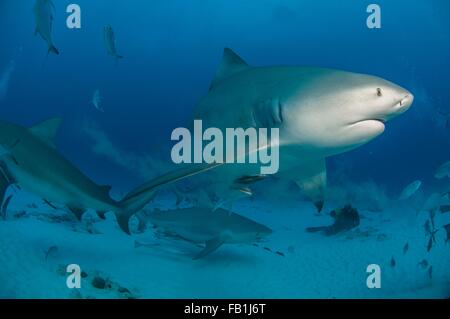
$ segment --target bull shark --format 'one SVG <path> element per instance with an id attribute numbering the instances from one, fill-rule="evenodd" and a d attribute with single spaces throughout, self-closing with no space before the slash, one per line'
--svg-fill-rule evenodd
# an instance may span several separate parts
<path id="1" fill-rule="evenodd" d="M 57 131 L 61 123 L 60 118 L 53 118 L 28 128 L 4 121 L 0 121 L 0 145 L 6 145 L 7 155 L 2 157 L 0 163 L 0 203 L 2 203 L 8 186 L 13 184 L 44 199 L 48 203 L 55 203 L 66 207 L 80 219 L 87 209 L 94 209 L 103 219 L 106 212 L 113 212 L 121 229 L 130 235 L 129 224 L 130 217 L 144 207 L 153 197 L 158 187 L 215 167 L 217 164 L 207 165 L 199 165 L 171 171 L 156 178 L 138 187 L 129 193 L 120 201 L 115 201 L 109 196 L 110 186 L 99 186 L 86 176 L 75 166 L 58 152 L 54 142 Z"/>
<path id="2" fill-rule="evenodd" d="M 238 214 L 219 208 L 213 212 L 209 207 L 193 207 L 166 211 L 156 210 L 145 217 L 146 221 L 154 225 L 157 229 L 167 236 L 179 238 L 194 243 L 205 244 L 204 249 L 197 254 L 193 259 L 198 259 L 206 256 L 213 252 L 224 244 L 228 244 L 253 243 L 262 239 L 272 233 L 271 229 L 259 223 Z"/>
<path id="3" fill-rule="evenodd" d="M 113 29 L 110 25 L 108 25 L 104 27 L 104 41 L 107 51 L 108 54 L 118 60 L 123 58 L 123 56 L 122 56 L 117 53 L 116 46 L 116 42 L 115 35 Z"/>
<path id="4" fill-rule="evenodd" d="M 313 200 L 319 212 L 324 204 L 326 184 L 326 158 L 349 151 L 367 143 L 383 133 L 385 129 L 385 123 L 408 110 L 413 101 L 413 94 L 400 86 L 376 76 L 324 68 L 287 66 L 253 67 L 227 47 L 223 53 L 222 61 L 210 86 L 209 93 L 200 100 L 194 111 L 193 118 L 203 121 L 203 127 L 214 127 L 224 130 L 228 128 L 279 128 L 279 170 L 277 174 L 281 179 L 292 180 L 296 183 L 306 196 Z M 239 164 L 229 164 L 216 169 L 213 180 L 218 194 L 223 197 L 232 190 L 245 189 L 248 194 L 252 182 L 262 179 L 259 175 L 261 165 Z M 273 141 L 270 146 L 275 146 Z"/>
<path id="5" fill-rule="evenodd" d="M 97 88 L 97 90 L 95 90 L 93 97 L 91 101 L 91 102 L 98 111 L 103 112 L 104 112 L 104 110 L 101 106 L 102 98 L 100 94 L 100 92 Z"/>
<path id="6" fill-rule="evenodd" d="M 35 5 L 33 10 L 35 17 L 35 35 L 39 34 L 42 38 L 47 43 L 48 47 L 48 52 L 54 53 L 58 55 L 59 51 L 53 43 L 52 36 L 52 29 L 54 17 L 53 15 L 54 5 L 51 0 L 36 0 Z"/>

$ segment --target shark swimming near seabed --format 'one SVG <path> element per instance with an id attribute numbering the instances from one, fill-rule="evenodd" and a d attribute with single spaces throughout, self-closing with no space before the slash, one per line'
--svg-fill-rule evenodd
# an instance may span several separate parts
<path id="1" fill-rule="evenodd" d="M 113 212 L 121 229 L 130 235 L 128 222 L 131 216 L 143 208 L 153 197 L 158 187 L 213 168 L 220 164 L 198 165 L 174 170 L 160 176 L 138 187 L 129 193 L 120 201 L 113 200 L 109 195 L 110 187 L 98 185 L 86 176 L 75 166 L 58 152 L 55 145 L 55 137 L 62 120 L 57 118 L 53 118 L 28 128 L 4 121 L 0 121 L 0 145 L 8 146 L 5 154 L 0 161 L 0 203 L 3 203 L 7 188 L 11 185 L 17 185 L 22 189 L 40 197 L 49 203 L 64 205 L 80 219 L 87 209 L 94 209 L 102 218 L 106 212 Z"/>
<path id="2" fill-rule="evenodd" d="M 48 53 L 54 53 L 59 55 L 59 50 L 55 46 L 53 42 L 52 35 L 52 30 L 54 17 L 53 13 L 54 7 L 52 0 L 36 0 L 33 10 L 35 17 L 35 35 L 39 34 L 42 38 L 48 45 Z"/>
<path id="3" fill-rule="evenodd" d="M 193 119 L 203 121 L 203 127 L 220 128 L 223 132 L 227 128 L 279 128 L 279 140 L 277 145 L 271 141 L 269 147 L 277 146 L 279 150 L 279 169 L 275 176 L 287 181 L 294 181 L 305 195 L 312 200 L 320 212 L 324 203 L 326 184 L 326 158 L 335 155 L 349 151 L 367 143 L 384 132 L 386 122 L 407 111 L 413 102 L 413 94 L 400 86 L 376 76 L 323 68 L 286 66 L 252 67 L 230 49 L 226 48 L 223 53 L 222 61 L 210 86 L 208 94 L 200 100 L 194 111 Z M 228 198 L 230 192 L 244 190 L 246 194 L 251 194 L 252 182 L 260 180 L 260 164 L 228 164 L 214 170 L 208 188 L 214 188 L 219 197 Z M 248 154 L 261 150 L 253 149 Z"/>
<path id="4" fill-rule="evenodd" d="M 174 237 L 198 244 L 205 244 L 204 249 L 199 252 L 193 259 L 198 259 L 204 257 L 215 251 L 224 244 L 230 244 L 253 243 L 259 241 L 273 232 L 271 229 L 259 223 L 238 214 L 219 208 L 212 212 L 210 207 L 191 207 L 189 208 L 177 209 L 165 211 L 157 210 L 145 215 L 146 222 L 150 223 L 156 227 L 156 230 L 169 237 Z"/>

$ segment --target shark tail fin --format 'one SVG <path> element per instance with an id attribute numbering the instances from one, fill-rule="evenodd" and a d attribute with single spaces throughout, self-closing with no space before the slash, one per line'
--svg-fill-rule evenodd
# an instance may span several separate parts
<path id="1" fill-rule="evenodd" d="M 136 188 L 126 195 L 118 204 L 119 208 L 115 213 L 117 221 L 121 229 L 127 234 L 131 234 L 129 227 L 129 221 L 132 216 L 143 208 L 144 208 L 146 204 L 152 200 L 159 187 L 179 180 L 211 169 L 218 166 L 223 165 L 220 163 L 216 163 L 214 164 L 208 164 L 190 165 L 184 168 L 168 172 Z"/>
<path id="2" fill-rule="evenodd" d="M 50 45 L 48 49 L 48 53 L 53 53 L 57 55 L 59 55 L 59 51 L 54 45 Z"/>

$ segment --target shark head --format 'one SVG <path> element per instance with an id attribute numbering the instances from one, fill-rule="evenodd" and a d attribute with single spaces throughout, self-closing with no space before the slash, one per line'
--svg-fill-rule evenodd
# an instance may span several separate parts
<path id="1" fill-rule="evenodd" d="M 284 144 L 299 144 L 304 147 L 310 145 L 315 148 L 319 148 L 328 155 L 340 153 L 359 146 L 368 142 L 383 133 L 385 129 L 385 123 L 408 110 L 414 99 L 413 95 L 405 89 L 391 82 L 375 76 L 323 69 L 311 69 L 303 72 L 302 76 L 307 76 L 308 80 L 295 82 L 286 96 L 280 100 L 278 107 L 280 125 L 280 136 L 284 135 Z"/>

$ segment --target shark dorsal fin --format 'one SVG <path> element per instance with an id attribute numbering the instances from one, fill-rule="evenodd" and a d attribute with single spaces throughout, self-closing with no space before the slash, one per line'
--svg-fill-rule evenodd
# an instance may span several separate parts
<path id="1" fill-rule="evenodd" d="M 218 83 L 227 78 L 231 76 L 248 68 L 249 66 L 245 61 L 229 48 L 225 48 L 223 54 L 222 60 L 213 80 L 211 83 L 210 90 L 215 87 Z"/>
<path id="2" fill-rule="evenodd" d="M 52 146 L 54 146 L 54 142 L 56 134 L 61 124 L 61 119 L 59 118 L 53 118 L 39 123 L 31 127 L 30 130 L 32 133 L 43 141 Z"/>

